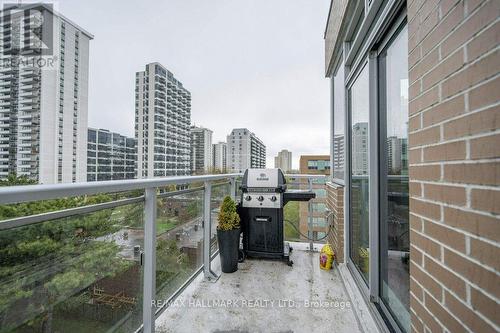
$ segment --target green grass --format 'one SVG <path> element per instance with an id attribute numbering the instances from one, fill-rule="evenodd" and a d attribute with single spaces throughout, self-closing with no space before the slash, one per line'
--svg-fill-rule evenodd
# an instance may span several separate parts
<path id="1" fill-rule="evenodd" d="M 157 235 L 159 235 L 172 229 L 176 227 L 179 223 L 178 218 L 176 217 L 171 218 L 165 217 L 159 217 L 157 220 L 156 226 L 157 230 Z"/>

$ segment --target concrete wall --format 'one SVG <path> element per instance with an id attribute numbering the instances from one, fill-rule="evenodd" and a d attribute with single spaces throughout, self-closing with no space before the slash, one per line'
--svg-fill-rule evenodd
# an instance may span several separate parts
<path id="1" fill-rule="evenodd" d="M 408 4 L 409 40 L 409 132 L 411 255 L 411 305 L 412 325 L 413 331 L 452 332 L 472 331 L 493 332 L 499 330 L 500 268 L 500 189 L 500 108 L 500 61 L 499 46 L 500 36 L 500 1 L 410 0 Z"/>

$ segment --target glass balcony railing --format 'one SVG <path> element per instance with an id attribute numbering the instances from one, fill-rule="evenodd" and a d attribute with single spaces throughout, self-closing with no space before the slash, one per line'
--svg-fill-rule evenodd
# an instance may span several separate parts
<path id="1" fill-rule="evenodd" d="M 154 179 L 47 185 L 17 186 L 0 188 L 0 332 L 132 332 L 142 327 L 145 332 L 153 332 L 155 319 L 166 309 L 168 303 L 156 304 L 155 299 L 167 300 L 175 298 L 200 272 L 210 277 L 212 260 L 217 254 L 216 224 L 218 209 L 224 197 L 228 195 L 240 200 L 241 174 L 174 177 Z M 317 226 L 313 222 L 313 205 L 306 205 L 306 220 L 302 222 L 300 208 L 295 201 L 285 205 L 285 219 L 295 224 L 296 230 L 285 227 L 287 240 L 305 241 L 297 231 L 303 230 L 304 235 L 312 235 Z M 289 175 L 289 189 L 312 189 L 323 176 Z"/>

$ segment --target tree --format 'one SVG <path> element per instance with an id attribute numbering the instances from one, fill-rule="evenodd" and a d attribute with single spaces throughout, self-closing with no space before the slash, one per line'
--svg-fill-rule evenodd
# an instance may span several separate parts
<path id="1" fill-rule="evenodd" d="M 0 186 L 5 186 L 26 185 L 31 185 L 36 184 L 36 181 L 31 179 L 25 175 L 19 176 L 18 177 L 16 173 L 10 173 L 6 179 L 4 179 L 0 180 Z"/>
<path id="2" fill-rule="evenodd" d="M 55 306 L 72 296 L 81 292 L 94 283 L 105 277 L 114 276 L 130 267 L 133 263 L 119 256 L 120 247 L 111 240 L 107 240 L 105 236 L 115 233 L 122 228 L 112 216 L 112 209 L 107 209 L 81 216 L 74 216 L 13 229 L 2 231 L 0 235 L 0 326 L 8 330 L 28 322 L 43 327 L 45 331 L 50 331 L 52 326 L 52 314 Z M 107 195 L 98 195 L 54 200 L 14 205 L 0 208 L 0 215 L 12 217 L 60 209 L 108 201 L 112 198 Z"/>

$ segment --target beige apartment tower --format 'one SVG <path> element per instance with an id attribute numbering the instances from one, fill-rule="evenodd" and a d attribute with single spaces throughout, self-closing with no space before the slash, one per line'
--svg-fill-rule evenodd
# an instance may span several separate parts
<path id="1" fill-rule="evenodd" d="M 274 167 L 276 168 L 280 168 L 284 173 L 288 172 L 292 170 L 292 152 L 289 151 L 285 149 L 281 151 L 280 151 L 276 157 L 274 159 L 275 163 Z"/>

